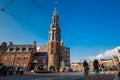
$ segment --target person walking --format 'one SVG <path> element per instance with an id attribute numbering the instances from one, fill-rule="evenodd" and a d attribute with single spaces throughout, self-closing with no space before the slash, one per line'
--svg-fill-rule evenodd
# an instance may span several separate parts
<path id="1" fill-rule="evenodd" d="M 120 80 L 120 61 L 117 65 L 117 73 L 115 77 L 114 76 L 114 80 Z"/>
<path id="2" fill-rule="evenodd" d="M 93 62 L 94 71 L 97 78 L 98 77 L 99 77 L 98 73 L 99 75 L 99 64 L 97 59 L 96 58 Z"/>
<path id="3" fill-rule="evenodd" d="M 88 76 L 89 66 L 86 60 L 85 59 L 83 63 L 84 71 L 84 77 L 87 77 Z"/>
<path id="4" fill-rule="evenodd" d="M 101 64 L 101 68 L 104 75 L 105 73 L 105 68 L 103 64 Z"/>

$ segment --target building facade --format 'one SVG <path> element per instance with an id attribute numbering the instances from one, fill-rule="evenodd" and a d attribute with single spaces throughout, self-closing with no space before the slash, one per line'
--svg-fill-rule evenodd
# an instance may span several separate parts
<path id="1" fill-rule="evenodd" d="M 111 58 L 107 59 L 99 59 L 98 61 L 100 66 L 99 69 L 101 69 L 101 64 L 103 64 L 106 69 L 107 70 L 114 69 L 112 68 L 116 67 L 116 69 L 119 62 L 118 56 L 112 56 Z M 81 62 L 77 62 L 75 63 L 71 63 L 71 69 L 74 71 L 84 71 L 83 63 Z M 94 70 L 93 65 L 93 61 L 88 61 L 89 69 L 90 73 L 91 72 Z"/>
<path id="2" fill-rule="evenodd" d="M 14 66 L 28 67 L 31 61 L 32 63 L 34 59 L 34 55 L 36 51 L 36 42 L 35 42 L 32 44 L 14 44 L 11 42 L 10 42 L 6 49 L 4 51 L 1 56 L 1 63 L 3 63 L 8 66 L 11 66 L 9 65 Z"/>
<path id="3" fill-rule="evenodd" d="M 72 71 L 76 71 L 83 72 L 84 71 L 83 64 L 79 62 L 74 62 L 76 63 L 71 63 L 70 67 L 71 66 Z"/>
<path id="4" fill-rule="evenodd" d="M 47 52 L 48 50 L 48 49 L 47 45 L 41 45 L 37 50 L 37 52 Z"/>

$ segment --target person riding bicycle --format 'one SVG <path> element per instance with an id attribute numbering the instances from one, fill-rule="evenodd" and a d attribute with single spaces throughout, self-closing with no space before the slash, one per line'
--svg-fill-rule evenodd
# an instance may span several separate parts
<path id="1" fill-rule="evenodd" d="M 88 76 L 89 67 L 87 66 L 89 66 L 86 60 L 85 59 L 83 63 L 84 71 L 84 77 Z"/>
<path id="2" fill-rule="evenodd" d="M 100 67 L 99 63 L 97 59 L 96 58 L 93 62 L 93 66 L 96 77 L 99 77 L 98 73 L 99 75 L 99 67 Z"/>

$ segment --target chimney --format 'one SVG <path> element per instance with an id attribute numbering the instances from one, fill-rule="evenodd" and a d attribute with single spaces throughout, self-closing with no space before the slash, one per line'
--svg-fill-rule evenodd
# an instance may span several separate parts
<path id="1" fill-rule="evenodd" d="M 14 44 L 11 42 L 9 42 L 9 46 L 12 46 Z"/>
<path id="2" fill-rule="evenodd" d="M 35 48 L 36 46 L 36 42 L 35 40 L 33 44 L 34 46 Z"/>
<path id="3" fill-rule="evenodd" d="M 36 49 L 36 41 L 34 41 L 33 44 L 34 52 L 38 51 Z"/>

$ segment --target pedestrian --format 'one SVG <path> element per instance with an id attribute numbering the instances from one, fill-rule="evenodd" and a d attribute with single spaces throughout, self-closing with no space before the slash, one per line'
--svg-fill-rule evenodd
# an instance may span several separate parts
<path id="1" fill-rule="evenodd" d="M 55 72 L 58 72 L 58 69 L 57 71 L 58 67 L 56 65 L 55 68 Z"/>
<path id="2" fill-rule="evenodd" d="M 53 65 L 52 69 L 54 73 L 55 71 L 55 67 Z"/>
<path id="3" fill-rule="evenodd" d="M 16 74 L 18 74 L 18 66 L 16 66 L 15 69 Z"/>
<path id="4" fill-rule="evenodd" d="M 117 71 L 119 71 L 120 69 L 120 61 L 117 65 Z"/>
<path id="5" fill-rule="evenodd" d="M 101 64 L 101 66 L 103 74 L 105 74 L 105 68 L 103 64 Z"/>
<path id="6" fill-rule="evenodd" d="M 117 65 L 117 70 L 118 70 L 117 74 L 114 78 L 114 80 L 120 80 L 120 61 Z"/>
<path id="7" fill-rule="evenodd" d="M 53 66 L 52 65 L 49 67 L 51 73 L 52 71 L 53 73 Z"/>
<path id="8" fill-rule="evenodd" d="M 86 60 L 85 59 L 83 63 L 84 71 L 84 77 L 87 77 L 88 76 L 89 66 Z"/>
<path id="9" fill-rule="evenodd" d="M 93 62 L 94 71 L 97 78 L 98 77 L 99 77 L 98 73 L 99 75 L 99 64 L 97 59 L 96 58 Z"/>

